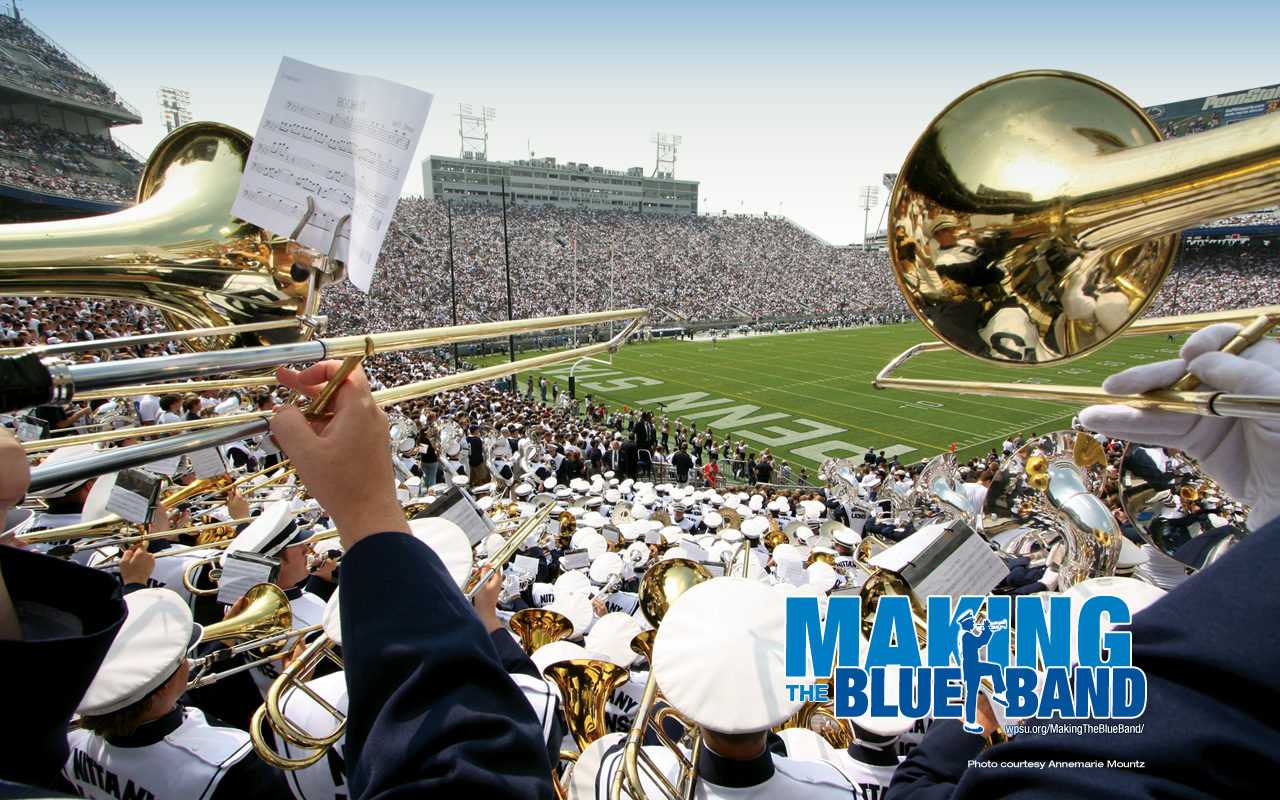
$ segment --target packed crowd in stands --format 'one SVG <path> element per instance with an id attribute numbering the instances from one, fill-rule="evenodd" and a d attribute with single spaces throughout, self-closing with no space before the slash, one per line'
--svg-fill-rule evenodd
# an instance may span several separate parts
<path id="1" fill-rule="evenodd" d="M 884 254 L 832 248 L 782 219 L 657 215 L 515 206 L 507 210 L 516 318 L 615 308 L 645 307 L 657 323 L 691 322 L 736 317 L 848 312 L 902 303 Z M 382 250 L 378 274 L 368 296 L 347 285 L 329 291 L 324 310 L 339 328 L 382 330 L 444 323 L 451 318 L 447 302 L 422 308 L 420 297 L 448 298 L 450 283 L 445 204 L 418 198 L 403 198 Z M 460 323 L 507 318 L 501 207 L 475 204 L 453 204 L 454 260 Z"/>
<path id="2" fill-rule="evenodd" d="M 1245 307 L 1272 305 L 1280 301 L 1280 241 L 1252 237 L 1249 241 L 1234 245 L 1214 244 L 1181 247 L 1175 264 L 1147 315 L 1157 316 L 1227 310 Z"/>
<path id="3" fill-rule="evenodd" d="M 39 69 L 16 61 L 0 51 L 0 76 L 7 80 L 38 90 L 50 92 L 100 105 L 123 107 L 115 93 L 96 76 L 86 71 L 55 46 L 22 22 L 0 12 L 0 44 L 14 48 L 21 48 L 46 69 Z"/>
<path id="4" fill-rule="evenodd" d="M 23 169 L 0 164 L 0 182 L 41 192 L 75 198 L 123 205 L 131 202 L 134 198 L 134 190 L 117 184 L 81 179 L 74 179 L 45 173 L 32 168 Z"/>
<path id="5" fill-rule="evenodd" d="M 1280 224 L 1280 206 L 1258 211 L 1239 214 L 1224 218 L 1200 227 L 1224 227 Z"/>
<path id="6" fill-rule="evenodd" d="M 126 203 L 133 198 L 137 177 L 143 166 L 130 154 L 108 138 L 55 129 L 48 126 L 10 119 L 0 121 L 0 181 L 41 191 L 85 199 Z M 123 185 L 102 166 L 91 161 L 90 157 L 108 159 L 130 171 L 130 179 Z"/>

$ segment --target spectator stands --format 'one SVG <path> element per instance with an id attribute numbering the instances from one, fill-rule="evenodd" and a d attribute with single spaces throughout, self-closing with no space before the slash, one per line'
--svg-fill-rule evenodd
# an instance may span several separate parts
<path id="1" fill-rule="evenodd" d="M 64 196 L 126 204 L 132 201 L 142 166 L 134 157 L 107 138 L 55 129 L 48 126 L 8 119 L 0 121 L 0 182 Z"/>
<path id="2" fill-rule="evenodd" d="M 649 308 L 655 321 L 694 321 L 789 314 L 854 312 L 866 307 L 901 307 L 901 298 L 884 253 L 832 248 L 783 219 L 748 217 L 676 216 L 518 206 L 510 208 L 508 222 L 516 317 L 545 316 L 573 311 L 575 272 L 572 239 L 577 236 L 577 311 L 638 306 Z M 379 330 L 447 324 L 450 319 L 446 209 L 441 202 L 403 197 L 382 250 L 378 274 L 367 297 L 347 284 L 327 290 L 323 310 L 339 330 Z M 453 205 L 454 251 L 460 323 L 507 318 L 501 208 L 478 204 Z"/>
<path id="3" fill-rule="evenodd" d="M 143 164 L 111 139 L 112 126 L 141 122 L 136 110 L 115 95 L 109 86 L 15 12 L 0 12 L 0 222 L 35 221 L 100 213 L 131 203 Z"/>
<path id="4" fill-rule="evenodd" d="M 119 98 L 104 81 L 86 70 L 67 54 L 37 31 L 28 23 L 0 13 L 0 78 L 7 82 L 20 84 L 29 88 L 131 113 L 136 117 L 136 112 Z"/>

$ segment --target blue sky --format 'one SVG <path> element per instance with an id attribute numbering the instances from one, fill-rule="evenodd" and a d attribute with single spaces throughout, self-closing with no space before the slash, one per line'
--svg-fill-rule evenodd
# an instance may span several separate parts
<path id="1" fill-rule="evenodd" d="M 163 134 L 155 96 L 161 84 L 190 91 L 195 118 L 216 120 L 254 132 L 282 55 L 331 68 L 383 77 L 431 92 L 436 96 L 417 157 L 459 152 L 457 104 L 494 107 L 489 157 L 506 160 L 537 154 L 617 169 L 654 166 L 653 130 L 682 135 L 675 175 L 700 181 L 703 210 L 783 213 L 835 244 L 861 240 L 863 224 L 857 189 L 895 171 L 930 119 L 955 97 L 985 80 L 1024 69 L 1050 68 L 1076 71 L 1106 81 L 1145 106 L 1280 82 L 1273 40 L 1280 2 L 1034 4 L 1030 3 L 692 2 L 605 3 L 415 2 L 143 2 L 87 0 L 17 0 L 23 15 L 94 70 L 143 113 L 144 125 L 117 129 L 118 138 L 145 155 Z M 421 194 L 421 170 L 414 168 L 404 193 Z"/>

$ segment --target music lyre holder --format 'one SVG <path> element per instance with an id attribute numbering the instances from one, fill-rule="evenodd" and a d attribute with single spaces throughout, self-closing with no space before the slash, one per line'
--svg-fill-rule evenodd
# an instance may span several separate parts
<path id="1" fill-rule="evenodd" d="M 336 252 L 338 238 L 343 226 L 350 224 L 351 214 L 347 213 L 338 219 L 334 227 L 330 245 L 327 252 L 321 252 L 321 258 L 318 264 L 311 264 L 307 266 L 308 278 L 308 297 L 313 292 L 319 292 L 323 284 L 339 282 L 345 275 L 345 263 L 331 256 Z M 289 237 L 294 246 L 299 247 L 298 238 L 316 213 L 316 206 L 313 196 L 309 194 L 306 197 L 306 208 L 304 214 L 291 233 Z M 317 336 L 323 332 L 325 319 L 309 317 L 300 317 L 300 323 L 311 327 Z"/>

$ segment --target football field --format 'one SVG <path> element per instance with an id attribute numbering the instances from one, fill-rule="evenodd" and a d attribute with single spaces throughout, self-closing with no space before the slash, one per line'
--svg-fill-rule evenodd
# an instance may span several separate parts
<path id="1" fill-rule="evenodd" d="M 1042 433 L 1067 428 L 1078 406 L 1052 402 L 873 388 L 870 382 L 888 361 L 913 344 L 934 340 L 922 324 L 769 335 L 734 335 L 713 345 L 709 339 L 665 340 L 624 346 L 609 365 L 583 360 L 574 369 L 579 399 L 590 393 L 610 407 L 652 409 L 660 423 L 662 413 L 685 424 L 696 422 L 700 432 L 709 426 L 719 440 L 729 431 L 735 441 L 743 438 L 754 453 L 769 447 L 776 460 L 811 468 L 830 457 L 852 457 L 859 462 L 869 446 L 900 457 L 904 464 L 927 458 L 954 447 L 962 458 L 999 449 L 1007 434 Z M 895 374 L 902 377 L 980 381 L 1100 384 L 1105 377 L 1126 367 L 1174 357 L 1180 345 L 1160 335 L 1118 339 L 1095 355 L 1061 365 L 1032 368 L 997 368 L 952 351 L 918 356 Z M 534 374 L 535 396 L 538 373 L 566 390 L 571 364 Z M 522 395 L 527 387 L 527 373 L 519 376 Z"/>

